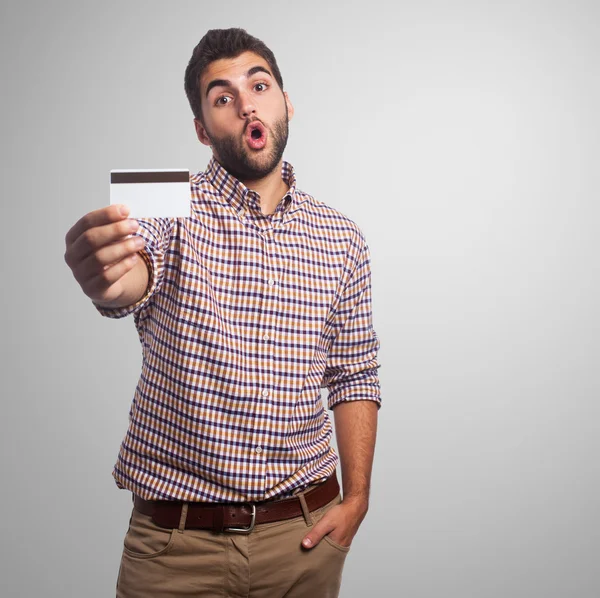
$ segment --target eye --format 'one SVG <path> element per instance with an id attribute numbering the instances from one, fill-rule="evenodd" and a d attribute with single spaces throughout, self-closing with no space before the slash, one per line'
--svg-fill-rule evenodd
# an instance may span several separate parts
<path id="1" fill-rule="evenodd" d="M 268 85 L 266 83 L 262 82 L 255 84 L 254 89 L 257 91 L 263 91 L 267 89 L 268 87 Z M 263 89 L 258 89 L 261 88 Z"/>
<path id="2" fill-rule="evenodd" d="M 219 96 L 215 101 L 215 105 L 220 106 L 226 105 L 230 101 L 223 101 L 226 100 L 230 100 L 232 99 L 228 96 Z"/>

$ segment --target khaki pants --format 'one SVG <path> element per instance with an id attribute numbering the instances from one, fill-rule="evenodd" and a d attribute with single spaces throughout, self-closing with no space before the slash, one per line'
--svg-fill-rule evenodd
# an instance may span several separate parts
<path id="1" fill-rule="evenodd" d="M 157 526 L 150 517 L 133 509 L 124 545 L 117 583 L 117 598 L 177 598 L 181 597 L 208 598 L 338 598 L 343 567 L 349 548 L 337 545 L 326 535 L 316 546 L 309 550 L 302 548 L 301 543 L 308 530 L 321 519 L 328 510 L 341 502 L 340 494 L 334 500 L 319 509 L 293 519 L 256 525 L 250 535 L 227 532 L 217 534 L 212 531 L 176 528 L 168 529 Z"/>

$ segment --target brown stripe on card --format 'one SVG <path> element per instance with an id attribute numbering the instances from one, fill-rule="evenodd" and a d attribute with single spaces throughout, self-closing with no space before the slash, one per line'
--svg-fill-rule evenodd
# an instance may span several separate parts
<path id="1" fill-rule="evenodd" d="M 160 183 L 183 182 L 189 182 L 189 171 L 158 172 L 126 172 L 121 173 L 111 172 L 111 184 L 120 183 Z"/>

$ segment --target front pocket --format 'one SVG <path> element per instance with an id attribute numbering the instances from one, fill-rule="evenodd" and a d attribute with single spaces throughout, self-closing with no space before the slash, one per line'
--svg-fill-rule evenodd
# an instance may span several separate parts
<path id="1" fill-rule="evenodd" d="M 334 548 L 344 553 L 348 553 L 350 550 L 351 546 L 346 547 L 338 544 L 332 540 L 329 536 L 330 535 L 326 535 L 322 538 L 326 541 Z"/>
<path id="2" fill-rule="evenodd" d="M 147 559 L 154 558 L 167 553 L 172 549 L 176 537 L 179 532 L 177 528 L 172 529 L 162 528 L 154 523 L 151 517 L 133 509 L 128 530 L 125 537 L 123 545 L 123 549 L 126 554 L 133 558 L 142 559 Z"/>
<path id="3" fill-rule="evenodd" d="M 341 494 L 339 492 L 338 495 L 331 501 L 322 507 L 316 510 L 311 513 L 314 523 L 313 527 L 325 516 L 327 512 L 342 502 Z M 329 537 L 329 534 L 322 537 L 331 547 L 345 554 L 349 552 L 351 546 L 347 547 L 338 544 Z"/>

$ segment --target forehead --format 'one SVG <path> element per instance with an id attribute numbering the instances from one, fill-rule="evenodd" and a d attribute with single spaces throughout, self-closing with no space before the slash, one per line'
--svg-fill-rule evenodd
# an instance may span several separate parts
<path id="1" fill-rule="evenodd" d="M 229 80 L 233 83 L 236 79 L 240 79 L 244 77 L 248 70 L 254 66 L 262 66 L 272 73 L 272 69 L 264 58 L 253 52 L 247 51 L 234 58 L 224 58 L 213 61 L 207 66 L 200 79 L 200 91 L 203 97 L 204 92 L 209 82 L 215 79 L 222 79 Z"/>

